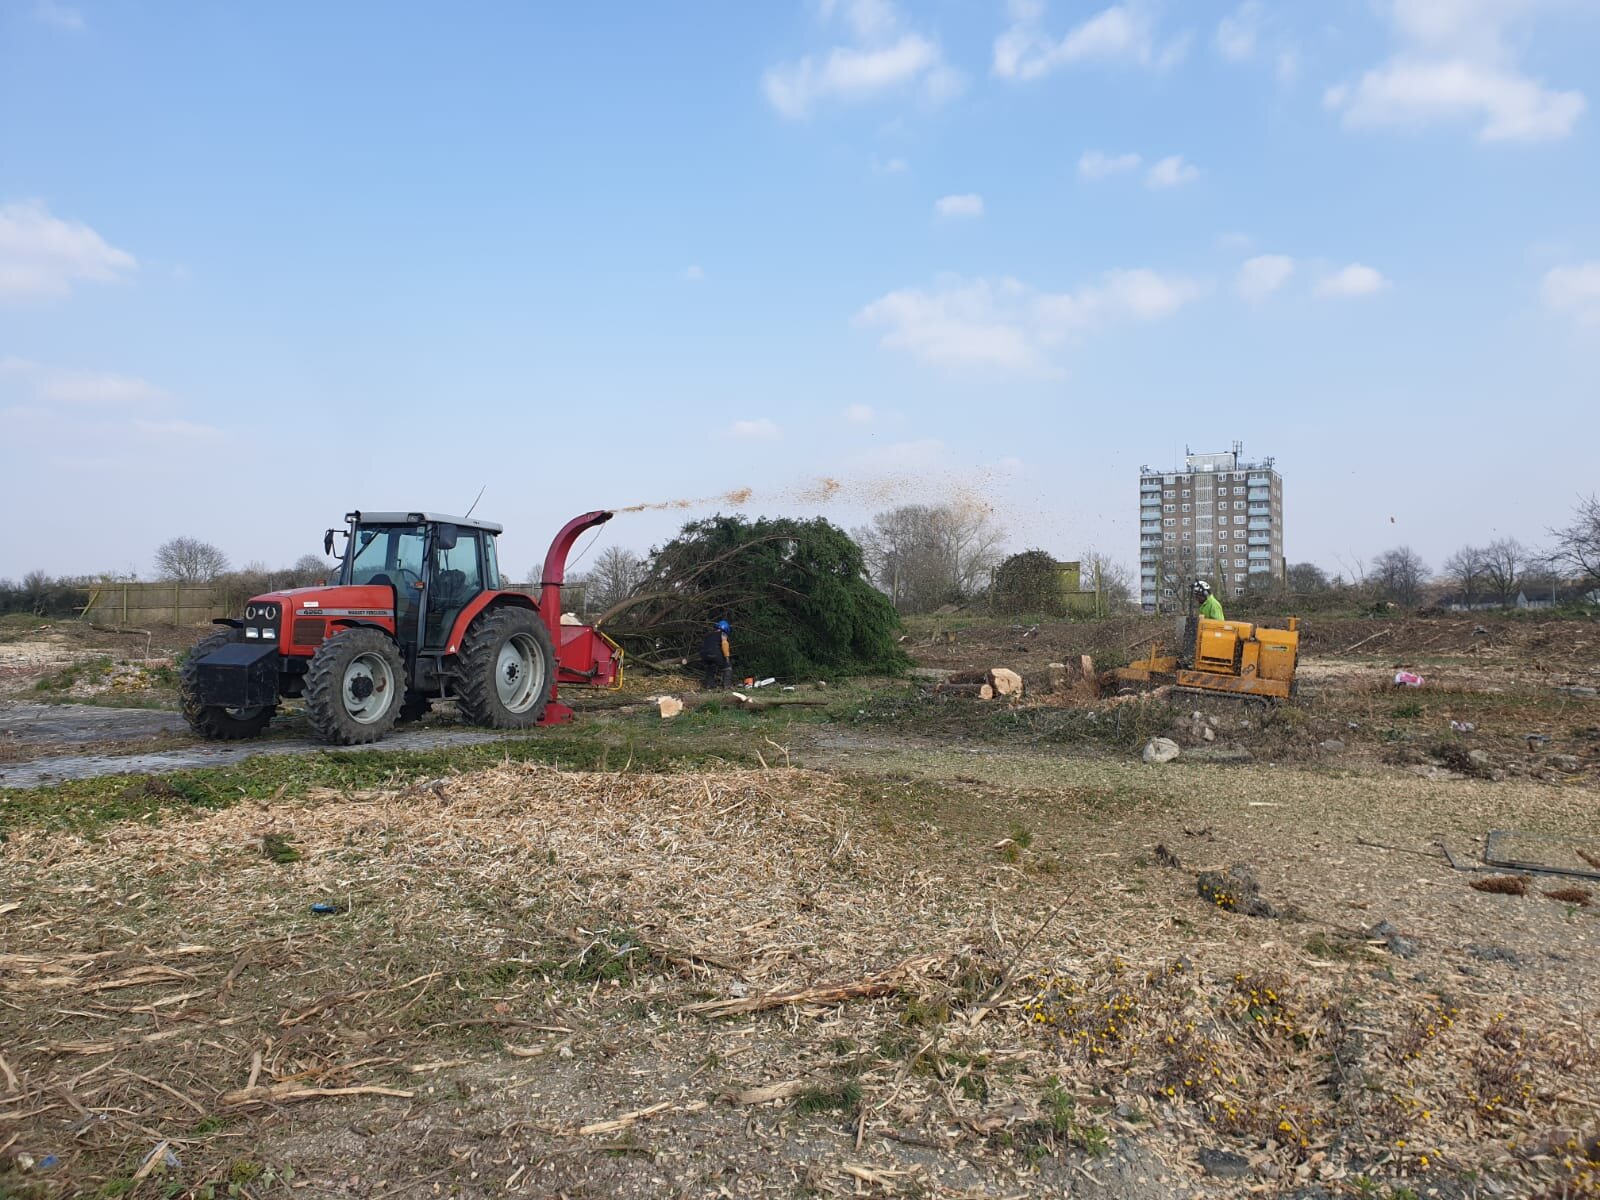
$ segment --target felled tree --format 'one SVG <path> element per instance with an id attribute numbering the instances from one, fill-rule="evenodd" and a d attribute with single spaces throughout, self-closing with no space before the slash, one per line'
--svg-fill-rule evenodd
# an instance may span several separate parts
<path id="1" fill-rule="evenodd" d="M 1007 558 L 995 569 L 990 593 L 992 607 L 997 613 L 1010 614 L 1060 615 L 1064 608 L 1060 568 L 1053 556 L 1043 549 L 1033 549 L 1014 554 Z"/>
<path id="2" fill-rule="evenodd" d="M 720 515 L 687 524 L 676 538 L 651 552 L 647 574 L 633 595 L 602 615 L 598 623 L 636 654 L 693 656 L 711 623 L 722 618 L 732 622 L 734 663 L 737 674 L 780 677 L 898 671 L 908 663 L 898 646 L 899 620 L 887 598 L 866 580 L 861 548 L 842 530 L 825 520 L 757 519 Z"/>

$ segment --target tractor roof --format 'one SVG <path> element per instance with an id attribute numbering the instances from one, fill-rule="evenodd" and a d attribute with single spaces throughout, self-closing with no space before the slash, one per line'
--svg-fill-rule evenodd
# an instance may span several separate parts
<path id="1" fill-rule="evenodd" d="M 462 528 L 476 529 L 496 534 L 503 532 L 503 525 L 483 520 L 430 512 L 364 512 L 358 510 L 348 516 L 365 525 L 422 524 L 452 524 Z"/>

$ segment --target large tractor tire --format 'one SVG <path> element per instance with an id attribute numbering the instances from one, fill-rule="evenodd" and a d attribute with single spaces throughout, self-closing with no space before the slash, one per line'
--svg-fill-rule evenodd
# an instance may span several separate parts
<path id="1" fill-rule="evenodd" d="M 306 675 L 305 700 L 307 713 L 317 736 L 330 743 L 344 745 L 367 744 L 381 739 L 397 722 L 405 695 L 405 667 L 397 647 L 387 635 L 375 629 L 348 629 L 323 642 L 314 653 Z"/>
<path id="2" fill-rule="evenodd" d="M 276 705 L 247 708 L 231 708 L 204 704 L 199 698 L 197 684 L 198 661 L 229 644 L 243 640 L 240 632 L 233 629 L 222 629 L 203 638 L 192 648 L 179 673 L 179 690 L 182 715 L 197 734 L 211 740 L 239 740 L 259 736 L 275 715 Z"/>
<path id="3" fill-rule="evenodd" d="M 469 723 L 499 729 L 523 729 L 535 726 L 544 715 L 555 676 L 555 656 L 548 631 L 536 612 L 520 607 L 499 607 L 478 616 L 467 632 L 456 666 L 458 706 Z"/>

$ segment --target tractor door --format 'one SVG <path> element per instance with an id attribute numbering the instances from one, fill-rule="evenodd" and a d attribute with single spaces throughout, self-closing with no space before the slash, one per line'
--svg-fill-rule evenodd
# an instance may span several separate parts
<path id="1" fill-rule="evenodd" d="M 485 588 L 480 531 L 444 525 L 437 528 L 432 543 L 423 648 L 432 650 L 444 648 L 458 614 Z"/>

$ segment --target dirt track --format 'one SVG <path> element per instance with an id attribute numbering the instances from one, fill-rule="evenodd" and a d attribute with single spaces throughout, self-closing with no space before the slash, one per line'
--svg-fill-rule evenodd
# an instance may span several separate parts
<path id="1" fill-rule="evenodd" d="M 153 773 L 232 764 L 257 755 L 296 755 L 328 750 L 329 746 L 306 737 L 283 737 L 237 743 L 204 743 L 192 740 L 180 715 L 157 710 L 108 708 L 85 705 L 4 704 L 0 706 L 0 742 L 17 755 L 60 745 L 104 745 L 108 752 L 64 754 L 0 763 L 0 788 L 32 788 L 70 780 L 129 773 Z M 426 750 L 491 741 L 506 735 L 463 728 L 413 728 L 393 732 L 379 745 L 342 749 Z M 135 748 L 138 741 L 165 742 L 178 737 L 189 743 L 142 753 Z"/>

